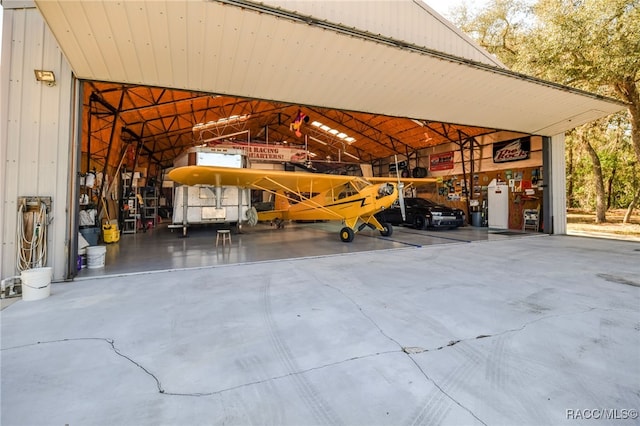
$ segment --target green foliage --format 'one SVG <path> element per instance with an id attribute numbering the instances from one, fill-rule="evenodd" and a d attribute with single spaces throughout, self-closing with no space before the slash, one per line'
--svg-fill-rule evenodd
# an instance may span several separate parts
<path id="1" fill-rule="evenodd" d="M 637 186 L 640 182 L 638 178 L 640 171 L 636 162 L 625 113 L 620 113 L 592 124 L 589 130 L 589 142 L 599 154 L 604 179 L 606 183 L 612 178 L 611 193 L 604 194 L 610 198 L 611 203 L 610 208 L 626 208 L 631 202 Z M 593 178 L 593 165 L 586 152 L 585 147 L 579 143 L 576 130 L 567 134 L 566 139 L 567 150 L 573 150 L 573 160 L 572 167 L 567 163 L 567 170 L 572 170 L 571 174 L 566 177 L 568 181 L 573 180 L 574 193 L 567 197 L 572 203 L 567 207 L 594 210 L 596 203 L 596 190 Z M 567 155 L 568 162 L 572 155 Z"/>
<path id="2" fill-rule="evenodd" d="M 621 208 L 629 205 L 639 183 L 640 158 L 640 0 L 492 0 L 485 9 L 474 13 L 466 5 L 454 12 L 454 22 L 513 70 L 562 84 L 621 99 L 629 104 L 629 111 L 584 126 L 578 137 L 575 131 L 567 134 L 567 148 L 574 151 L 566 155 L 569 163 L 566 169 L 571 171 L 568 181 L 572 182 L 573 193 L 566 197 L 578 207 L 593 209 L 596 204 L 596 186 L 593 162 L 587 153 L 585 142 L 596 152 L 601 165 L 604 188 L 611 179 L 611 194 L 599 194 L 610 198 L 612 208 Z"/>
<path id="3" fill-rule="evenodd" d="M 575 87 L 610 95 L 616 95 L 615 86 L 630 76 L 636 79 L 640 66 L 640 0 L 540 0 L 533 9 L 536 19 L 526 43 L 522 47 L 515 67 L 539 77 Z"/>

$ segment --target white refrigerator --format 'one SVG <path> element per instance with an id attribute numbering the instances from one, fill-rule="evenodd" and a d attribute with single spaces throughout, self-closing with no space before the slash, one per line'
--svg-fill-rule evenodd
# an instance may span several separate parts
<path id="1" fill-rule="evenodd" d="M 509 219 L 509 209 L 508 204 L 509 196 L 508 192 L 509 188 L 505 182 L 500 182 L 493 178 L 488 187 L 488 227 L 498 229 L 508 229 Z"/>

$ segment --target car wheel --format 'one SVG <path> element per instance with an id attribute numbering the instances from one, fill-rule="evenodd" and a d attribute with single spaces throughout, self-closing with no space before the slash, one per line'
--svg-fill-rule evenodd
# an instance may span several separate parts
<path id="1" fill-rule="evenodd" d="M 388 237 L 392 235 L 393 233 L 393 226 L 389 223 L 382 223 L 383 230 L 379 231 L 382 236 Z"/>
<path id="2" fill-rule="evenodd" d="M 344 242 L 352 242 L 354 238 L 354 232 L 351 228 L 347 227 L 343 227 L 340 232 L 340 237 L 343 243 Z"/>
<path id="3" fill-rule="evenodd" d="M 421 230 L 425 229 L 426 227 L 427 220 L 426 219 L 424 216 L 418 215 L 419 216 L 415 216 L 414 220 L 414 224 L 413 222 L 415 228 Z"/>

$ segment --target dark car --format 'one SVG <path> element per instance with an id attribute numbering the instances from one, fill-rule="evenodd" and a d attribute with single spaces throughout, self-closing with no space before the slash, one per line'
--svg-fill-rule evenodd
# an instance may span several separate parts
<path id="1" fill-rule="evenodd" d="M 389 208 L 382 211 L 376 214 L 378 221 L 382 223 L 390 223 L 393 225 L 408 224 L 418 229 L 435 228 L 456 228 L 464 225 L 465 218 L 462 210 L 445 206 L 423 198 L 404 198 L 406 210 L 406 220 L 403 221 L 398 200 Z"/>

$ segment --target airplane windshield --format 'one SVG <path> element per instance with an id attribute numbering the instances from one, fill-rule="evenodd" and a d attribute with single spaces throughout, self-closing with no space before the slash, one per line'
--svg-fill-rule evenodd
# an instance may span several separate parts
<path id="1" fill-rule="evenodd" d="M 355 189 L 359 192 L 365 187 L 369 184 L 361 179 L 355 179 L 351 181 L 351 183 Z"/>

